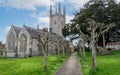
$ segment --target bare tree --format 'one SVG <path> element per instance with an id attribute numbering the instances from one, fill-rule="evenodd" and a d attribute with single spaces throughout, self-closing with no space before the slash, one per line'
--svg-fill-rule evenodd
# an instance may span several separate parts
<path id="1" fill-rule="evenodd" d="M 79 49 L 80 47 L 79 51 L 84 60 L 86 60 L 86 56 L 85 49 L 85 41 L 83 40 L 82 39 L 79 43 Z"/>
<path id="2" fill-rule="evenodd" d="M 65 42 L 62 41 L 62 47 L 61 45 L 62 48 L 62 52 L 64 56 L 65 54 Z"/>
<path id="3" fill-rule="evenodd" d="M 83 41 L 79 40 L 78 44 L 79 52 L 81 56 L 82 58 L 83 56 L 82 47 L 81 42 Z"/>
<path id="4" fill-rule="evenodd" d="M 107 48 L 106 50 L 105 39 L 105 33 L 108 32 L 109 29 L 116 26 L 114 25 L 116 24 L 112 23 L 106 26 L 104 25 L 106 24 L 101 25 L 100 27 L 102 32 L 101 33 L 103 40 L 103 49 L 102 53 L 104 54 L 108 53 Z"/>
<path id="5" fill-rule="evenodd" d="M 38 37 L 38 45 L 39 47 L 42 43 L 42 48 L 44 56 L 43 64 L 43 68 L 46 69 L 47 69 L 47 48 L 49 37 L 43 38 L 45 39 L 41 38 L 40 34 Z"/>
<path id="6" fill-rule="evenodd" d="M 57 50 L 58 62 L 60 59 L 60 38 L 61 37 L 57 36 Z"/>
<path id="7" fill-rule="evenodd" d="M 89 35 L 84 34 L 81 30 L 79 26 L 78 28 L 80 35 L 79 47 L 80 49 L 78 50 L 82 53 L 80 53 L 83 58 L 84 58 L 85 61 L 86 59 L 85 46 L 85 42 L 86 44 L 88 40 L 89 40 L 91 39 L 87 36 Z"/>

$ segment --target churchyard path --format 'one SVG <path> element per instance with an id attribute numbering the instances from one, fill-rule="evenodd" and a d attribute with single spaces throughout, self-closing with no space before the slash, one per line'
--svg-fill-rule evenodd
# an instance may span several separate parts
<path id="1" fill-rule="evenodd" d="M 63 65 L 56 73 L 55 75 L 82 75 L 82 73 L 80 65 L 78 59 L 77 61 L 76 53 L 73 53 L 69 58 Z"/>

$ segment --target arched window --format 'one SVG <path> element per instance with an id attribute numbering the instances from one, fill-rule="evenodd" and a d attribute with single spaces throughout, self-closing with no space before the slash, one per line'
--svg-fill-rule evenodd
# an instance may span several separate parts
<path id="1" fill-rule="evenodd" d="M 14 50 L 15 48 L 15 35 L 11 32 L 9 35 L 7 40 L 8 44 L 8 50 Z"/>
<path id="2" fill-rule="evenodd" d="M 54 22 L 55 26 L 57 23 L 55 20 Z"/>
<path id="3" fill-rule="evenodd" d="M 20 52 L 25 52 L 27 48 L 27 38 L 23 33 L 20 38 Z"/>
<path id="4" fill-rule="evenodd" d="M 64 25 L 64 23 L 65 22 L 61 21 L 61 25 Z"/>

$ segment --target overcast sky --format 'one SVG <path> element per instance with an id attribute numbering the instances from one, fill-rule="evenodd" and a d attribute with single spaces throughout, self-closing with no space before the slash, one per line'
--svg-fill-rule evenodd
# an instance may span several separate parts
<path id="1" fill-rule="evenodd" d="M 47 27 L 49 26 L 49 9 L 50 3 L 53 7 L 53 11 L 55 11 L 55 10 L 58 6 L 58 2 L 60 1 L 61 3 L 61 8 L 63 9 L 64 5 L 66 7 L 66 11 L 67 13 L 66 18 L 67 16 L 66 20 L 67 24 L 74 16 L 73 13 L 74 13 L 80 9 L 87 1 L 88 1 L 90 0 L 0 0 L 0 41 L 3 41 L 5 44 L 6 36 L 12 24 L 13 25 L 21 27 L 25 24 L 25 25 L 36 28 L 36 25 L 39 24 L 40 28 Z"/>

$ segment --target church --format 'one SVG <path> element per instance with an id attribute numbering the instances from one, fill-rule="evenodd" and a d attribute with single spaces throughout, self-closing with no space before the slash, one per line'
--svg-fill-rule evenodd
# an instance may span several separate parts
<path id="1" fill-rule="evenodd" d="M 43 54 L 42 49 L 42 43 L 41 46 L 38 46 L 38 34 L 40 35 L 42 39 L 46 39 L 44 38 L 49 37 L 48 46 L 48 53 L 49 55 L 56 54 L 57 52 L 57 46 L 58 44 L 60 48 L 60 52 L 61 52 L 65 53 L 66 45 L 67 47 L 66 43 L 66 39 L 65 39 L 62 34 L 62 30 L 66 23 L 66 14 L 65 7 L 62 14 L 61 9 L 60 2 L 57 10 L 56 8 L 56 12 L 54 13 L 53 14 L 52 7 L 51 5 L 50 8 L 50 13 L 49 11 L 50 16 L 49 21 L 50 19 L 50 27 L 49 29 L 47 28 L 40 29 L 38 25 L 37 28 L 27 27 L 29 26 L 24 25 L 24 26 L 20 28 L 21 27 L 11 26 L 11 27 L 7 35 L 6 40 L 6 48 L 4 52 L 4 56 L 9 57 L 26 57 L 42 55 Z"/>

